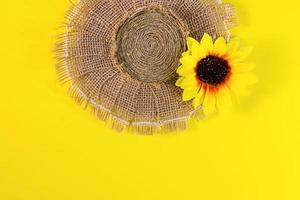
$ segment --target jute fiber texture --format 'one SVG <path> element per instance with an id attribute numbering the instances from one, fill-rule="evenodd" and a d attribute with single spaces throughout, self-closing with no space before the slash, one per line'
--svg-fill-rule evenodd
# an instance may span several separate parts
<path id="1" fill-rule="evenodd" d="M 235 25 L 234 8 L 229 4 L 224 4 L 217 0 L 81 0 L 71 8 L 67 15 L 63 34 L 58 37 L 56 52 L 58 61 L 57 69 L 60 82 L 70 82 L 70 94 L 77 102 L 91 108 L 94 114 L 101 119 L 107 122 L 115 129 L 119 131 L 126 129 L 139 133 L 148 134 L 181 130 L 186 128 L 190 118 L 202 118 L 201 107 L 194 109 L 191 102 L 182 102 L 182 90 L 174 85 L 178 77 L 176 73 L 181 55 L 187 49 L 186 37 L 191 36 L 198 40 L 202 37 L 205 32 L 215 37 L 222 36 L 228 40 L 230 36 L 228 30 Z"/>

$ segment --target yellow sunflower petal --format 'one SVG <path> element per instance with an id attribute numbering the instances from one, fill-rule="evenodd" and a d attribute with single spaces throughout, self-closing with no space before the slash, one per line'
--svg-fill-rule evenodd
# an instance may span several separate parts
<path id="1" fill-rule="evenodd" d="M 189 51 L 184 52 L 182 53 L 182 57 L 184 57 L 190 55 Z"/>
<path id="2" fill-rule="evenodd" d="M 253 84 L 257 82 L 257 78 L 254 73 L 249 72 L 249 73 L 234 74 L 234 75 L 231 79 L 228 85 L 229 85 L 230 89 L 232 89 L 234 93 L 240 96 L 249 96 L 250 94 L 250 90 L 249 92 L 248 86 Z"/>
<path id="3" fill-rule="evenodd" d="M 244 61 L 251 53 L 253 49 L 252 47 L 243 47 L 238 50 L 230 54 L 229 58 L 235 61 L 235 62 L 240 61 Z"/>
<path id="4" fill-rule="evenodd" d="M 201 87 L 193 102 L 193 107 L 196 108 L 200 106 L 203 102 L 205 94 L 205 90 L 204 87 Z"/>
<path id="5" fill-rule="evenodd" d="M 249 72 L 255 68 L 255 65 L 254 64 L 244 63 L 240 63 L 234 64 L 235 63 L 231 64 L 232 68 L 232 72 L 235 73 L 242 73 Z"/>
<path id="6" fill-rule="evenodd" d="M 199 86 L 198 80 L 197 79 L 195 75 L 191 75 L 187 77 L 185 77 L 183 78 L 180 85 L 182 87 L 180 88 L 187 89 L 191 89 L 198 88 Z"/>
<path id="7" fill-rule="evenodd" d="M 194 98 L 196 98 L 194 97 L 198 94 L 199 88 L 200 87 L 196 88 L 184 89 L 183 94 L 183 101 L 188 101 Z"/>
<path id="8" fill-rule="evenodd" d="M 237 51 L 239 49 L 240 45 L 240 39 L 236 37 L 236 38 L 231 39 L 227 46 L 228 48 L 228 53 L 230 54 Z"/>
<path id="9" fill-rule="evenodd" d="M 179 77 L 175 84 L 177 87 L 181 87 L 182 82 L 184 78 L 185 77 Z"/>
<path id="10" fill-rule="evenodd" d="M 204 48 L 199 44 L 194 44 L 192 47 L 191 52 L 192 56 L 198 61 L 205 57 L 207 54 L 207 52 L 205 48 Z"/>
<path id="11" fill-rule="evenodd" d="M 187 37 L 187 43 L 188 51 L 191 55 L 192 49 L 192 47 L 195 43 L 197 45 L 198 44 L 199 46 L 199 42 L 193 38 L 191 37 Z"/>
<path id="12" fill-rule="evenodd" d="M 213 52 L 219 55 L 223 55 L 227 52 L 227 48 L 225 39 L 223 37 L 219 37 L 215 42 L 214 45 Z"/>
<path id="13" fill-rule="evenodd" d="M 178 66 L 177 73 L 181 76 L 187 76 L 191 75 L 195 73 L 195 69 L 191 67 L 184 67 L 182 64 L 179 68 Z"/>
<path id="14" fill-rule="evenodd" d="M 201 43 L 200 43 L 202 47 L 203 48 L 204 48 L 209 52 L 211 52 L 213 49 L 213 41 L 210 35 L 206 33 L 205 33 L 202 38 L 201 41 Z"/>
<path id="15" fill-rule="evenodd" d="M 194 68 L 196 66 L 197 62 L 197 60 L 193 57 L 190 55 L 185 55 L 187 56 L 183 56 L 180 60 L 180 63 L 184 66 L 182 67 L 190 68 Z"/>
<path id="16" fill-rule="evenodd" d="M 222 110 L 225 109 L 226 109 L 232 105 L 232 98 L 230 92 L 230 91 L 227 87 L 227 86 L 222 87 L 224 88 L 220 88 L 220 89 L 216 95 L 217 99 L 217 105 L 218 109 Z"/>
<path id="17" fill-rule="evenodd" d="M 233 74 L 232 78 L 233 82 L 233 84 L 237 84 L 241 86 L 245 86 L 250 85 L 257 83 L 258 80 L 256 75 L 255 74 L 251 72 L 246 72 L 248 73 Z"/>
<path id="18" fill-rule="evenodd" d="M 207 91 L 204 98 L 203 105 L 203 112 L 205 116 L 210 115 L 214 113 L 216 106 L 216 98 L 214 93 L 211 93 Z"/>
<path id="19" fill-rule="evenodd" d="M 245 86 L 240 86 L 234 85 L 236 86 L 230 86 L 230 88 L 234 93 L 236 96 L 236 97 L 238 101 L 238 97 L 241 96 L 249 96 L 250 94 L 250 90 Z"/>

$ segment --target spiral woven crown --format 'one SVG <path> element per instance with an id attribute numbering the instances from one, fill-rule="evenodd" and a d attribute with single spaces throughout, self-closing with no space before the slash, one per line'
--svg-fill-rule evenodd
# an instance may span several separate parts
<path id="1" fill-rule="evenodd" d="M 129 128 L 142 133 L 151 133 L 165 129 L 169 131 L 184 129 L 188 120 L 194 116 L 201 116 L 201 108 L 194 109 L 191 102 L 183 102 L 181 98 L 182 91 L 174 85 L 177 78 L 176 72 L 181 54 L 186 50 L 186 37 L 190 36 L 200 40 L 205 31 L 214 37 L 223 36 L 228 39 L 229 35 L 228 31 L 235 23 L 234 13 L 231 5 L 221 3 L 217 0 L 87 0 L 81 0 L 71 9 L 67 16 L 66 30 L 58 42 L 56 50 L 59 61 L 57 67 L 60 80 L 64 82 L 71 81 L 70 90 L 71 94 L 79 104 L 85 102 L 93 109 L 93 113 L 104 121 L 110 121 L 114 129 L 121 130 Z"/>

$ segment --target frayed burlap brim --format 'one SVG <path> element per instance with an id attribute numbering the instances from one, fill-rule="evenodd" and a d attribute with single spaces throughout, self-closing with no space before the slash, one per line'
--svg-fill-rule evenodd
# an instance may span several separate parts
<path id="1" fill-rule="evenodd" d="M 80 104 L 85 102 L 86 106 L 90 106 L 96 116 L 112 125 L 114 129 L 120 131 L 127 129 L 140 133 L 149 134 L 162 131 L 172 131 L 185 129 L 190 118 L 202 118 L 201 108 L 194 109 L 191 102 L 182 102 L 182 90 L 174 85 L 177 78 L 176 72 L 181 54 L 186 50 L 186 37 L 190 36 L 200 40 L 205 31 L 214 37 L 223 36 L 229 40 L 228 29 L 236 25 L 232 6 L 228 4 L 223 4 L 216 0 L 92 0 L 82 0 L 72 7 L 67 16 L 66 29 L 64 34 L 60 36 L 57 44 L 56 53 L 58 60 L 57 70 L 60 81 L 71 83 L 70 94 Z"/>

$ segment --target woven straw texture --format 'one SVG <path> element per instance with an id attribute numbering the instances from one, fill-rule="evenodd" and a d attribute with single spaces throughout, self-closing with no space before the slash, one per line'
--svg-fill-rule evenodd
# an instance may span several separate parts
<path id="1" fill-rule="evenodd" d="M 177 78 L 176 72 L 181 54 L 186 50 L 186 37 L 190 36 L 200 40 L 205 31 L 214 37 L 223 36 L 229 40 L 229 29 L 235 25 L 234 9 L 231 5 L 222 3 L 216 0 L 82 0 L 71 8 L 67 16 L 64 34 L 60 35 L 57 44 L 56 52 L 58 60 L 57 70 L 60 81 L 64 82 L 70 82 L 70 93 L 76 101 L 92 108 L 94 114 L 101 119 L 110 123 L 114 129 L 120 131 L 127 129 L 140 133 L 147 134 L 185 129 L 190 118 L 202 118 L 201 108 L 194 109 L 191 102 L 182 102 L 182 90 L 174 85 Z"/>

